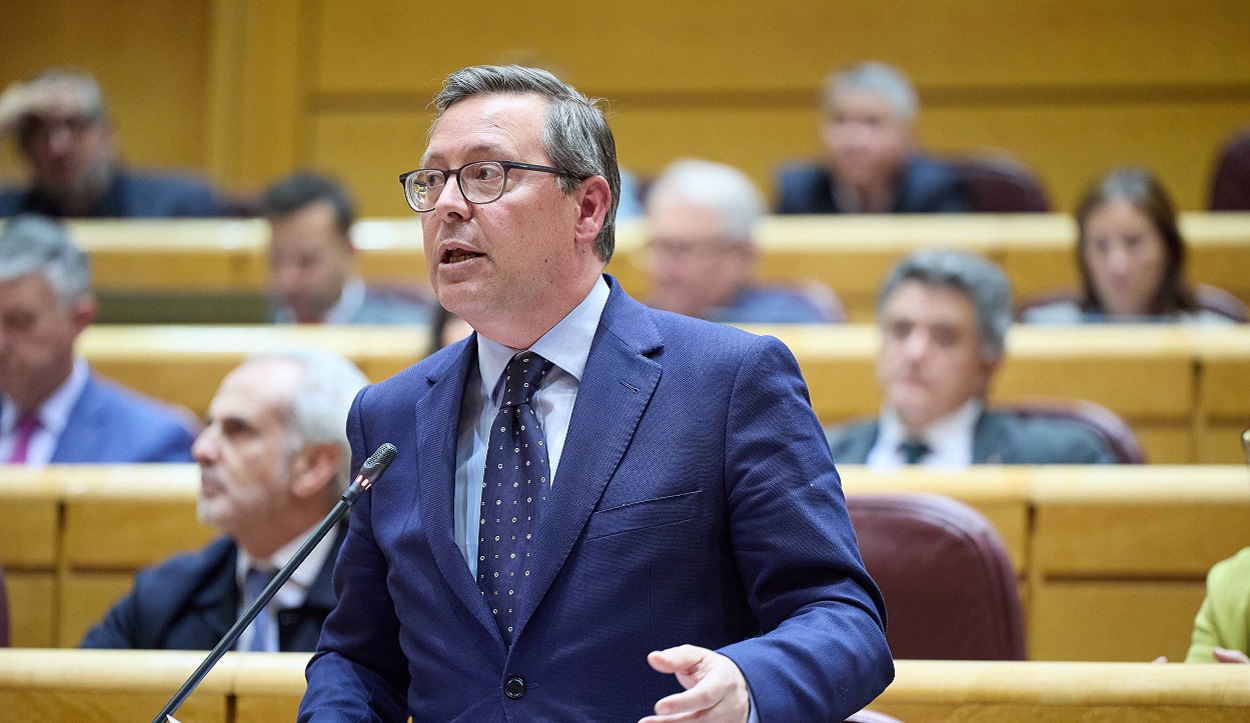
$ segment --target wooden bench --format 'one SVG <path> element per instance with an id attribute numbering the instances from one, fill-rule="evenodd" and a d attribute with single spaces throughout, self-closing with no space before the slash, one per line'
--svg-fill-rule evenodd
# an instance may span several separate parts
<path id="1" fill-rule="evenodd" d="M 871 321 L 876 293 L 891 267 L 905 255 L 920 248 L 957 248 L 979 253 L 1004 266 L 1018 299 L 1061 288 L 1075 288 L 1078 280 L 1074 257 L 1076 223 L 1067 214 L 830 217 L 826 216 L 766 216 L 757 233 L 760 278 L 773 283 L 811 277 L 835 289 L 853 321 Z M 73 237 L 92 256 L 95 288 L 103 292 L 231 291 L 252 294 L 263 291 L 267 282 L 268 225 L 260 219 L 244 221 L 79 221 L 72 224 Z M 1241 270 L 1250 267 L 1250 213 L 1187 213 L 1180 214 L 1180 225 L 1187 240 L 1191 280 L 1224 288 L 1250 303 L 1250 278 Z M 419 221 L 411 218 L 361 220 L 353 230 L 362 276 L 374 282 L 428 285 Z M 618 225 L 617 256 L 608 268 L 636 298 L 645 298 L 649 287 L 644 260 L 645 224 L 635 219 Z"/>
<path id="2" fill-rule="evenodd" d="M 926 661 L 895 660 L 896 679 L 870 707 L 910 723 L 973 721 L 980 723 L 1014 723 L 1025 720 L 1049 723 L 1134 723 L 1145 720 L 1173 723 L 1221 723 L 1245 720 L 1250 713 L 1250 673 L 1238 666 L 1129 663 L 1065 663 Z M 203 658 L 203 652 L 36 650 L 0 650 L 0 708 L 10 720 L 53 720 L 117 723 L 150 720 Z M 309 656 L 305 653 L 228 653 L 176 714 L 181 720 L 214 723 L 259 723 L 276 720 L 293 720 L 306 687 L 304 672 Z"/>
<path id="3" fill-rule="evenodd" d="M 1163 653 L 1176 660 L 1184 655 L 1208 568 L 1250 544 L 1250 475 L 1244 466 L 977 467 L 956 474 L 910 469 L 876 475 L 860 465 L 839 467 L 846 494 L 927 492 L 955 498 L 983 512 L 1000 532 L 1019 578 L 1027 613 L 1031 654 L 1035 659 L 1146 660 Z M 45 509 L 44 518 L 60 522 L 22 523 L 24 545 L 3 547 L 6 576 L 36 581 L 11 587 L 15 646 L 73 646 L 130 585 L 134 572 L 179 551 L 198 548 L 216 533 L 194 519 L 199 471 L 192 465 L 56 467 L 37 472 L 0 468 L 0 510 Z"/>
<path id="4" fill-rule="evenodd" d="M 991 402 L 1010 403 L 1051 398 L 1086 399 L 1105 405 L 1125 419 L 1136 432 L 1151 463 L 1236 462 L 1238 427 L 1250 424 L 1250 396 L 1234 393 L 1246 387 L 1250 362 L 1250 328 L 1196 330 L 1173 326 L 1044 328 L 1015 327 L 1009 335 L 1007 359 L 991 389 Z M 392 375 L 423 357 L 427 335 L 424 327 L 96 326 L 89 328 L 80 339 L 79 350 L 101 374 L 150 395 L 204 413 L 222 377 L 251 354 L 297 346 L 325 347 L 349 357 L 375 382 Z M 880 335 L 873 325 L 755 326 L 749 330 L 778 336 L 790 346 L 804 371 L 817 415 L 828 425 L 875 413 L 881 401 L 874 370 Z"/>

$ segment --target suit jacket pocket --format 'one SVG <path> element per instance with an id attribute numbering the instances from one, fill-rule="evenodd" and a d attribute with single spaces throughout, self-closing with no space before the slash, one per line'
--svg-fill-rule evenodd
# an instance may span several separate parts
<path id="1" fill-rule="evenodd" d="M 585 540 L 591 540 L 621 533 L 684 521 L 700 516 L 699 489 L 689 492 L 647 500 L 598 511 L 592 514 L 588 523 Z"/>

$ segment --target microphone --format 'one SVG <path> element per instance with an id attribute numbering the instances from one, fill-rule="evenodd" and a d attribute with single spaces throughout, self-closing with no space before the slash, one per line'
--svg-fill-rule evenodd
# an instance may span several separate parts
<path id="1" fill-rule="evenodd" d="M 243 632 L 259 614 L 313 549 L 334 526 L 346 511 L 382 476 L 397 454 L 397 448 L 389 442 L 383 444 L 365 461 L 353 483 L 341 496 L 340 500 L 293 556 L 281 569 L 252 604 L 248 607 L 195 671 L 167 703 L 151 723 L 166 723 L 173 720 L 172 715 L 189 696 L 221 657 L 233 647 Z"/>

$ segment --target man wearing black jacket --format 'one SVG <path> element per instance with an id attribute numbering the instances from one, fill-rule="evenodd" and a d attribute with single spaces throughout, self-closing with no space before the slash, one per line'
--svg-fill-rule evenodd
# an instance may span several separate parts
<path id="1" fill-rule="evenodd" d="M 197 511 L 201 520 L 222 530 L 226 534 L 199 551 L 178 555 L 138 574 L 133 589 L 85 636 L 82 645 L 89 648 L 209 649 L 216 643 L 333 506 L 348 483 L 350 453 L 345 433 L 346 413 L 355 394 L 367 381 L 352 363 L 325 351 L 304 350 L 253 358 L 226 376 L 210 406 L 207 425 L 192 447 L 202 475 Z M 346 529 L 338 529 L 325 537 L 238 642 L 237 649 L 253 651 L 312 651 L 316 645 L 323 620 L 335 603 L 330 574 Z"/>

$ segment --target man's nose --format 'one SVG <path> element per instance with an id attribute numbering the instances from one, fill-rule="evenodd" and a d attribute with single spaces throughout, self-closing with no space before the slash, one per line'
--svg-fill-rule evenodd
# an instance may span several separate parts
<path id="1" fill-rule="evenodd" d="M 459 184 L 459 174 L 448 177 L 435 203 L 434 213 L 443 221 L 461 221 L 468 220 L 472 215 L 474 204 L 468 202 L 461 191 Z"/>

